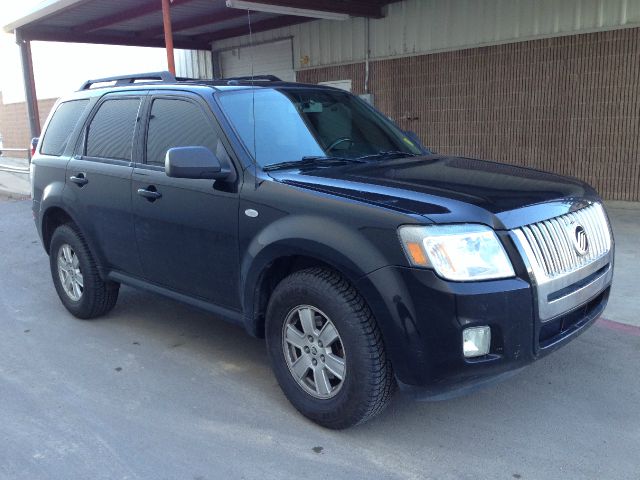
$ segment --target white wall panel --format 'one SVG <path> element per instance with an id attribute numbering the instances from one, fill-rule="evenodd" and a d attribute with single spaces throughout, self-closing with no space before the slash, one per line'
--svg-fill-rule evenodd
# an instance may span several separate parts
<path id="1" fill-rule="evenodd" d="M 184 77 L 202 79 L 208 79 L 212 78 L 212 61 L 210 52 L 202 51 L 180 50 L 175 50 L 176 75 L 180 77 Z"/>
<path id="2" fill-rule="evenodd" d="M 221 70 L 221 76 L 226 77 L 248 76 L 252 74 L 257 75 L 272 74 L 286 81 L 295 81 L 295 73 L 292 58 L 292 48 L 291 39 L 287 40 L 265 43 L 261 43 L 257 45 L 227 49 L 219 53 L 219 63 Z"/>
<path id="3" fill-rule="evenodd" d="M 627 27 L 640 26 L 640 0 L 405 0 L 390 4 L 385 18 L 369 20 L 370 30 L 370 46 L 372 59 L 425 53 L 520 41 L 551 36 L 564 35 Z M 293 37 L 294 68 L 303 68 L 361 61 L 365 58 L 366 19 L 354 18 L 344 21 L 319 20 L 254 34 L 253 41 L 258 43 Z M 213 46 L 214 51 L 249 45 L 249 36 L 243 36 L 216 42 Z"/>

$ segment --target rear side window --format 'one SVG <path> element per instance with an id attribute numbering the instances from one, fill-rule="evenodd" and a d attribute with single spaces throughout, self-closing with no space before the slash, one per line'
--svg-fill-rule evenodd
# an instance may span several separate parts
<path id="1" fill-rule="evenodd" d="M 218 137 L 210 121 L 199 106 L 191 102 L 177 99 L 155 99 L 152 105 L 147 136 L 147 143 L 146 156 L 148 164 L 164 166 L 166 153 L 169 148 L 187 146 L 205 146 L 220 157 L 222 144 L 218 141 Z"/>
<path id="2" fill-rule="evenodd" d="M 83 100 L 75 100 L 62 103 L 56 109 L 45 133 L 40 151 L 42 154 L 56 156 L 62 155 L 68 143 L 71 133 L 72 133 L 89 101 L 87 98 Z"/>
<path id="3" fill-rule="evenodd" d="M 108 100 L 102 103 L 89 125 L 86 138 L 86 156 L 95 157 L 130 161 L 132 157 L 133 140 L 141 99 L 137 98 L 120 98 Z"/>

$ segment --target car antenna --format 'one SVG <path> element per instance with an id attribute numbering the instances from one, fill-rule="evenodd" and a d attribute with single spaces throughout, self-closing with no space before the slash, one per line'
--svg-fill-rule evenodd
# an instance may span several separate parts
<path id="1" fill-rule="evenodd" d="M 252 96 L 252 107 L 253 129 L 253 133 L 254 179 L 254 189 L 258 189 L 257 162 L 257 152 L 256 129 L 255 99 L 254 63 L 254 54 L 252 30 L 251 19 L 251 12 L 248 8 L 247 13 L 248 17 L 249 39 L 249 44 L 251 64 L 251 74 Z"/>

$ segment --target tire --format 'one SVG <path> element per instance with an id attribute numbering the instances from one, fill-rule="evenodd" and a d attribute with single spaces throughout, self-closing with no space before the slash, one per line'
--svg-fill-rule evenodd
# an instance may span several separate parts
<path id="1" fill-rule="evenodd" d="M 106 282 L 100 277 L 96 262 L 85 241 L 75 225 L 67 224 L 58 227 L 53 233 L 50 245 L 50 266 L 53 282 L 59 297 L 66 308 L 76 317 L 82 319 L 90 319 L 104 315 L 113 309 L 117 301 L 119 290 L 119 284 L 114 282 Z M 77 282 L 66 283 L 62 280 L 71 274 Z M 78 284 L 77 279 L 83 285 L 77 289 L 71 288 L 70 285 Z M 63 267 L 59 263 L 59 257 L 63 257 Z M 68 261 L 69 255 L 72 260 Z"/>
<path id="2" fill-rule="evenodd" d="M 381 335 L 372 313 L 360 295 L 346 279 L 336 272 L 322 268 L 310 268 L 293 273 L 278 284 L 269 301 L 266 318 L 266 336 L 268 353 L 276 377 L 287 398 L 300 413 L 322 426 L 333 429 L 344 429 L 364 422 L 383 411 L 395 391 L 395 383 L 391 365 L 386 355 Z M 324 338 L 327 342 L 334 337 L 333 343 L 326 345 L 320 341 Z M 313 330 L 312 342 L 306 334 Z M 342 379 L 333 373 L 342 373 Z M 303 320 L 308 328 L 303 328 Z"/>

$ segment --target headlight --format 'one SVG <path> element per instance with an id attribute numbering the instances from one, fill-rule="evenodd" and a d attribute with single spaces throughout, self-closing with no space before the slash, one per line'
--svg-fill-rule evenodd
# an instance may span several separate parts
<path id="1" fill-rule="evenodd" d="M 454 225 L 410 226 L 400 227 L 399 234 L 407 257 L 412 265 L 420 267 L 432 267 L 440 276 L 450 280 L 459 281 L 482 280 L 513 277 L 515 275 L 510 261 L 499 239 L 491 228 L 482 225 L 468 224 L 456 224 Z"/>

